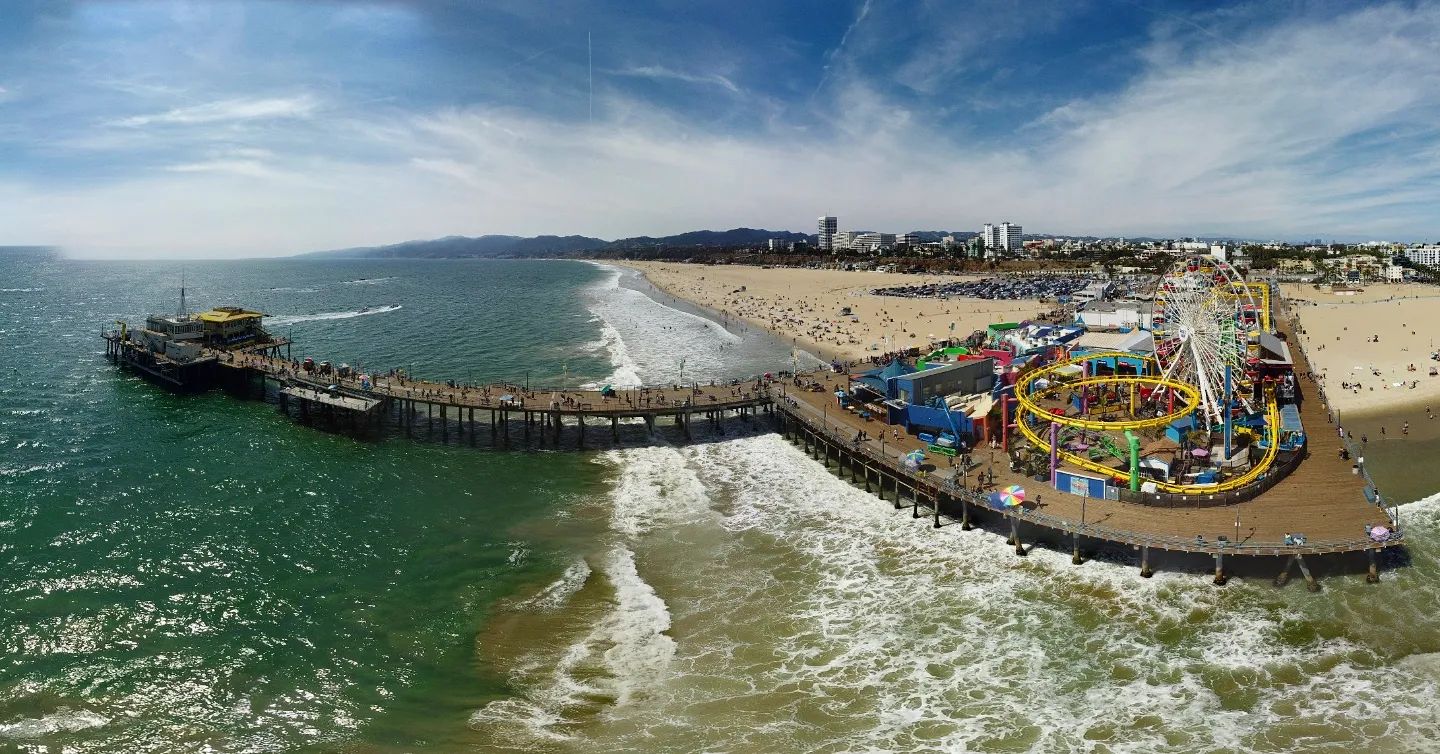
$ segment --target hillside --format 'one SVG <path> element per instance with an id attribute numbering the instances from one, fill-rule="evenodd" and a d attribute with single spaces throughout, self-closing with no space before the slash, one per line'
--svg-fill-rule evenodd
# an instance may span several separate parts
<path id="1" fill-rule="evenodd" d="M 702 230 L 662 237 L 637 237 L 611 241 L 578 235 L 562 236 L 545 235 L 530 237 L 506 235 L 487 235 L 476 237 L 452 236 L 438 239 L 410 241 L 386 246 L 360 247 L 304 253 L 300 257 L 351 258 L 470 258 L 537 257 L 570 253 L 652 247 L 679 247 L 692 246 L 721 248 L 760 245 L 773 238 L 789 241 L 813 242 L 813 237 L 802 233 L 745 228 L 723 231 Z"/>

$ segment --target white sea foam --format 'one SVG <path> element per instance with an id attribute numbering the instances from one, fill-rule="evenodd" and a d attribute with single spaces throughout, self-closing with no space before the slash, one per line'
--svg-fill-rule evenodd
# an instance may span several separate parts
<path id="1" fill-rule="evenodd" d="M 606 502 L 615 543 L 589 563 L 582 561 L 570 565 L 558 579 L 519 607 L 544 612 L 573 607 L 571 600 L 597 574 L 611 592 L 590 627 L 556 655 L 543 653 L 513 670 L 512 682 L 526 690 L 522 698 L 494 701 L 472 715 L 471 725 L 484 726 L 513 745 L 566 738 L 568 728 L 592 716 L 613 714 L 655 691 L 669 677 L 676 644 L 668 634 L 672 620 L 666 603 L 639 573 L 632 543 L 651 532 L 713 514 L 709 510 L 704 489 L 683 452 L 667 445 L 612 451 L 600 455 L 596 461 L 615 468 L 618 478 Z"/>
<path id="2" fill-rule="evenodd" d="M 614 373 L 604 382 L 618 386 L 679 382 L 685 379 L 705 379 L 725 371 L 725 349 L 739 344 L 742 339 L 710 319 L 664 305 L 641 291 L 619 285 L 623 273 L 616 268 L 602 265 L 610 274 L 587 291 L 587 307 L 600 321 L 603 340 L 609 349 Z"/>
<path id="3" fill-rule="evenodd" d="M 317 321 L 340 320 L 391 312 L 404 308 L 403 305 L 388 305 L 362 310 L 335 312 L 328 312 L 305 315 L 282 315 L 270 318 L 267 323 L 269 325 L 280 326 L 305 322 Z"/>
<path id="4" fill-rule="evenodd" d="M 568 566 L 557 579 L 539 592 L 521 603 L 522 608 L 544 611 L 551 611 L 561 608 L 576 594 L 581 590 L 593 572 L 585 560 L 580 559 Z"/>
<path id="5" fill-rule="evenodd" d="M 0 293 L 11 293 L 34 292 L 39 292 L 45 289 L 42 287 L 18 287 L 14 288 L 0 288 Z"/>
<path id="6" fill-rule="evenodd" d="M 0 738 L 21 739 L 35 739 L 58 733 L 68 733 L 103 726 L 109 723 L 109 719 L 97 713 L 87 710 L 72 710 L 62 707 L 50 714 L 42 717 L 22 719 L 12 723 L 0 723 Z"/>
<path id="7" fill-rule="evenodd" d="M 688 521 L 702 515 L 710 515 L 707 493 L 695 471 L 689 467 L 686 456 L 681 450 L 662 444 L 648 447 L 609 451 L 599 457 L 599 462 L 614 466 L 617 470 L 617 478 L 611 498 L 611 525 L 615 531 L 629 538 L 633 538 L 662 526 Z"/>
<path id="8" fill-rule="evenodd" d="M 607 321 L 602 320 L 600 348 L 609 352 L 610 361 L 614 371 L 603 383 L 619 387 L 631 387 L 643 384 L 639 371 L 639 367 L 631 357 L 619 332 Z M 586 389 L 597 389 L 603 386 L 601 382 L 592 382 L 580 386 Z"/>
<path id="9" fill-rule="evenodd" d="M 667 635 L 671 624 L 666 604 L 638 574 L 633 551 L 618 544 L 599 556 L 596 565 L 613 592 L 607 608 L 579 640 L 562 649 L 558 657 L 545 656 L 515 667 L 511 681 L 527 689 L 523 697 L 493 701 L 471 715 L 471 726 L 484 729 L 515 745 L 568 738 L 567 729 L 592 716 L 612 713 L 644 698 L 667 678 L 676 643 Z M 550 611 L 557 600 L 566 602 L 590 575 L 588 567 L 567 569 L 566 575 L 537 597 L 542 604 L 526 605 Z"/>

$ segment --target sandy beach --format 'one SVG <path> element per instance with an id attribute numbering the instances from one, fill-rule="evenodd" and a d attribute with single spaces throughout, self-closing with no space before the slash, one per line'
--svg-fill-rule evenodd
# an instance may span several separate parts
<path id="1" fill-rule="evenodd" d="M 1281 287 L 1292 313 L 1299 318 L 1301 344 L 1315 369 L 1333 408 L 1357 414 L 1404 413 L 1418 408 L 1423 419 L 1425 405 L 1440 408 L 1440 376 L 1429 376 L 1430 367 L 1440 365 L 1429 357 L 1436 351 L 1440 324 L 1440 288 L 1416 285 L 1370 285 L 1354 296 L 1341 296 L 1306 285 L 1286 284 Z"/>
<path id="2" fill-rule="evenodd" d="M 952 334 L 961 338 L 994 322 L 1016 321 L 1034 317 L 1051 309 L 1055 304 L 1031 300 L 1002 301 L 960 298 L 943 299 L 876 296 L 869 291 L 880 287 L 979 279 L 979 276 L 947 276 L 782 268 L 772 269 L 735 265 L 717 266 L 671 263 L 626 261 L 618 263 L 641 271 L 652 284 L 669 294 L 770 331 L 800 347 L 827 358 L 862 359 L 890 350 L 920 346 Z M 849 317 L 840 313 L 846 306 L 852 311 Z"/>

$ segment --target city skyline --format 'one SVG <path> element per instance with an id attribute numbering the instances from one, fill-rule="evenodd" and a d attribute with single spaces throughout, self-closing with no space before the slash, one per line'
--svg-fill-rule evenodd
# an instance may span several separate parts
<path id="1" fill-rule="evenodd" d="M 57 245 L 87 256 L 264 256 L 455 235 L 579 234 L 611 238 L 746 226 L 813 233 L 817 207 L 860 229 L 978 228 L 998 217 L 1076 235 L 1426 240 L 1440 236 L 1439 129 L 1433 125 L 1440 60 L 1432 51 L 1440 16 L 1436 4 L 1232 4 L 1196 12 L 1181 3 L 907 6 L 867 0 L 838 6 L 815 2 L 766 7 L 636 5 L 620 15 L 578 4 L 342 3 L 193 4 L 140 2 L 9 3 L 0 42 L 0 243 Z"/>

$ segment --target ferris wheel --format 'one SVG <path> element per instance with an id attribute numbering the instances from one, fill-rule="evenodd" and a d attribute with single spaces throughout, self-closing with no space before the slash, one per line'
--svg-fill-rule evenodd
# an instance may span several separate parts
<path id="1" fill-rule="evenodd" d="M 1176 262 L 1161 278 L 1156 288 L 1152 324 L 1157 359 L 1164 378 L 1194 385 L 1200 394 L 1200 409 L 1211 423 L 1222 423 L 1225 410 L 1227 373 L 1233 399 L 1248 406 L 1248 381 L 1246 370 L 1251 332 L 1256 329 L 1260 309 L 1239 273 L 1228 263 L 1207 255 L 1192 255 Z"/>

